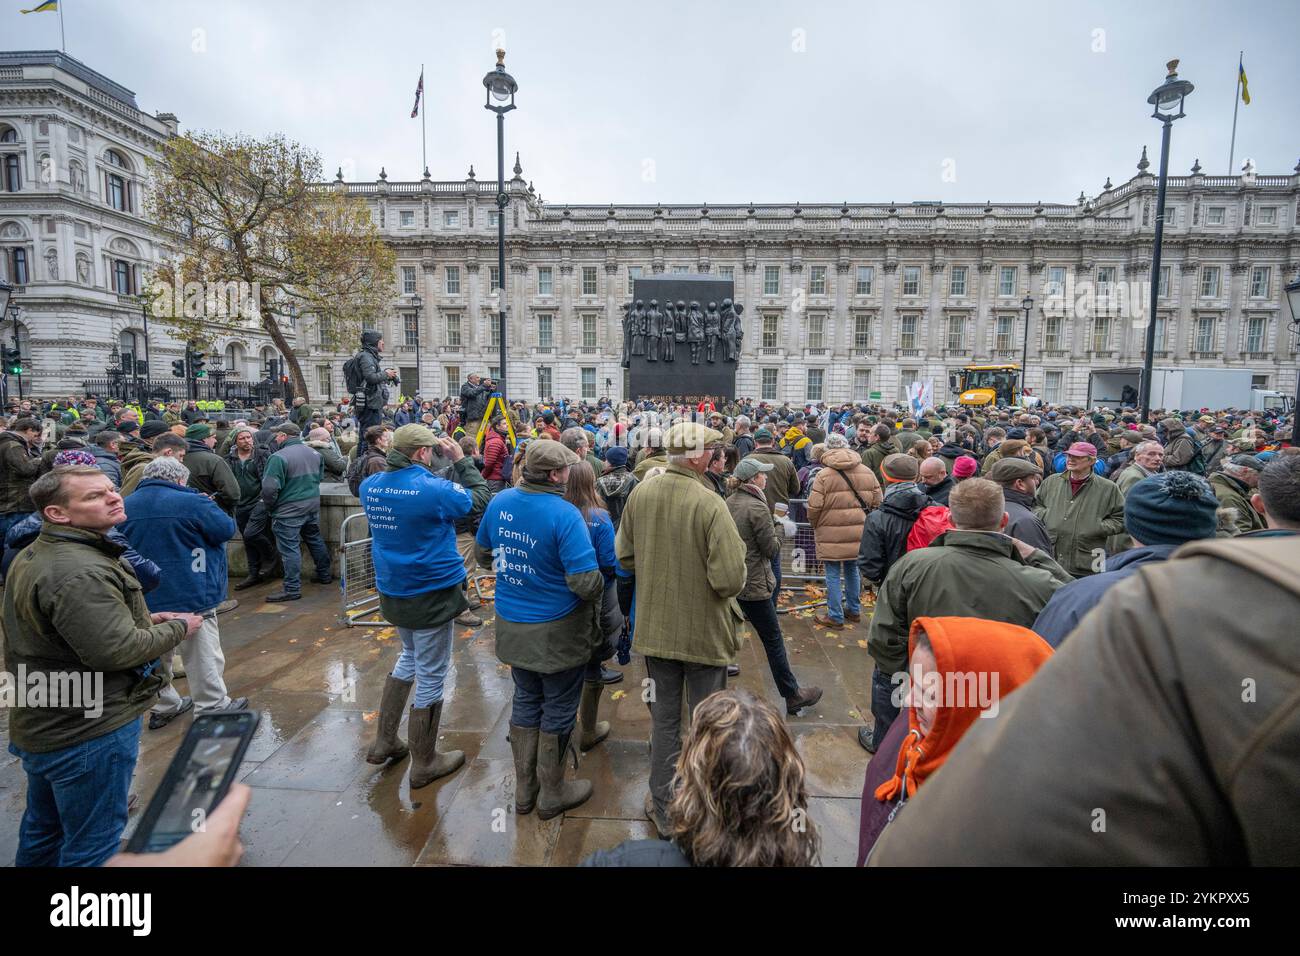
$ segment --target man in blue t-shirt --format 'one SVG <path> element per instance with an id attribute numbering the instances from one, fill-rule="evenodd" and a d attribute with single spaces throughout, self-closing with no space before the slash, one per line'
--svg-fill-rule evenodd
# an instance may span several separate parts
<path id="1" fill-rule="evenodd" d="M 365 477 L 358 489 L 372 537 L 372 555 L 381 612 L 396 628 L 404 646 L 391 675 L 387 678 L 380 707 L 377 736 L 368 753 L 367 761 L 378 765 L 411 754 L 410 787 L 415 790 L 458 769 L 464 762 L 463 751 L 437 752 L 436 745 L 443 701 L 443 686 L 450 661 L 454 619 L 468 607 L 462 585 L 467 575 L 456 545 L 455 521 L 482 513 L 490 493 L 486 482 L 455 440 L 435 434 L 421 424 L 403 425 L 393 433 L 384 471 Z M 398 737 L 397 729 L 413 683 L 416 691 L 409 719 L 410 747 Z M 434 474 L 431 468 L 435 447 L 451 464 L 451 480 Z"/>
<path id="2" fill-rule="evenodd" d="M 515 685 L 510 732 L 517 776 L 516 811 L 525 815 L 538 803 L 541 819 L 549 819 L 584 802 L 593 792 L 590 781 L 565 782 L 563 761 L 575 723 L 586 665 L 601 638 L 599 620 L 604 583 L 590 534 L 579 510 L 563 498 L 570 467 L 582 460 L 558 441 L 540 438 L 527 444 L 521 484 L 494 497 L 483 515 L 476 538 L 479 564 L 496 572 L 496 646 L 498 658 L 510 666 Z"/>

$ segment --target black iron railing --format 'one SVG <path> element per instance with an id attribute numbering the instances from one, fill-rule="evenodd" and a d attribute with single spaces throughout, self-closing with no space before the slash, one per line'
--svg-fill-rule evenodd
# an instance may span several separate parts
<path id="1" fill-rule="evenodd" d="M 145 379 L 126 376 L 109 376 L 83 380 L 82 387 L 84 394 L 139 403 L 150 401 L 167 402 L 188 400 L 191 396 L 190 385 L 185 380 L 174 377 Z M 193 397 L 199 401 L 221 401 L 241 407 L 250 407 L 255 404 L 269 404 L 273 398 L 282 398 L 286 404 L 292 403 L 293 393 L 291 383 L 271 381 L 251 382 L 227 377 L 220 379 L 198 379 L 193 384 Z"/>

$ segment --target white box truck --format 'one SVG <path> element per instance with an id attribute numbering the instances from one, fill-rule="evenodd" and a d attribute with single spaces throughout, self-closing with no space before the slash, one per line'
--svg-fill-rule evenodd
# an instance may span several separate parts
<path id="1" fill-rule="evenodd" d="M 1152 374 L 1150 404 L 1153 409 L 1184 410 L 1207 408 L 1215 410 L 1230 408 L 1250 409 L 1256 400 L 1251 385 L 1258 372 L 1248 369 L 1154 367 Z M 1124 396 L 1125 386 L 1131 387 L 1130 398 L 1140 393 L 1141 367 L 1099 370 L 1089 373 L 1088 406 L 1119 406 Z"/>

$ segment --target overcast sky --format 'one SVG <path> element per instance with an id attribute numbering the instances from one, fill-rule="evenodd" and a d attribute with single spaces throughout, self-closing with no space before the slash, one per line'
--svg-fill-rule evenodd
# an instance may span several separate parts
<path id="1" fill-rule="evenodd" d="M 277 130 L 316 149 L 330 174 L 342 164 L 347 179 L 373 180 L 384 165 L 391 181 L 420 178 L 421 123 L 409 117 L 421 62 L 425 70 L 429 168 L 434 179 L 461 179 L 472 162 L 480 180 L 495 176 L 495 121 L 483 107 L 482 79 L 501 44 L 521 90 L 506 123 L 507 169 L 518 149 L 525 173 L 549 203 L 680 202 L 1072 201 L 1082 191 L 1095 195 L 1108 175 L 1118 184 L 1132 176 L 1143 144 L 1157 165 L 1160 128 L 1145 101 L 1171 57 L 1181 58 L 1180 75 L 1196 84 L 1183 119 L 1174 124 L 1171 172 L 1184 175 L 1198 156 L 1207 174 L 1227 172 L 1238 51 L 1243 49 L 1253 103 L 1240 109 L 1235 166 L 1251 156 L 1261 174 L 1289 174 L 1300 157 L 1300 4 L 1293 0 L 1190 2 L 827 2 L 823 0 L 493 3 L 314 0 L 62 0 L 69 53 L 136 92 L 142 109 L 177 113 L 183 127 L 264 135 Z M 50 49 L 58 46 L 58 14 L 19 15 L 17 0 L 0 13 L 4 49 Z"/>

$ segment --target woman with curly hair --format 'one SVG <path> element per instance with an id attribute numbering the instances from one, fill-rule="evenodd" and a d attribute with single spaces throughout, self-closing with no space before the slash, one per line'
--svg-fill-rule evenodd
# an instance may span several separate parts
<path id="1" fill-rule="evenodd" d="M 596 851 L 582 866 L 794 867 L 815 865 L 819 859 L 820 837 L 809 815 L 805 767 L 782 716 L 769 704 L 741 688 L 715 692 L 699 704 L 693 714 L 690 731 L 682 746 L 673 783 L 674 795 L 667 809 L 667 840 L 628 841 L 611 850 Z"/>

